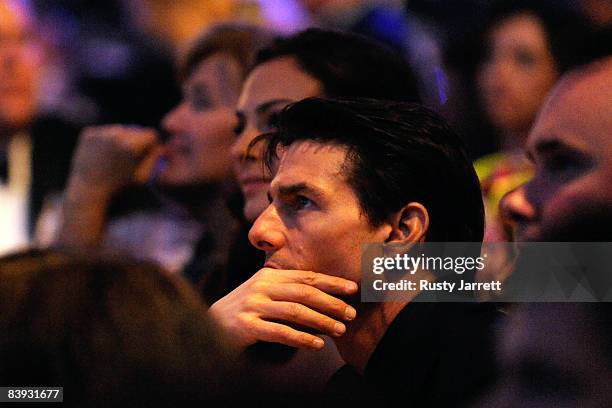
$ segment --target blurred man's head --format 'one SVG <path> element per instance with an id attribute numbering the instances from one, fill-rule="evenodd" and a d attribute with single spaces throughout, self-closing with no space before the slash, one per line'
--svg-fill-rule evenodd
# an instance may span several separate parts
<path id="1" fill-rule="evenodd" d="M 612 221 L 612 138 L 612 58 L 608 57 L 565 76 L 553 91 L 538 117 L 527 142 L 527 151 L 536 166 L 536 174 L 530 182 L 507 195 L 501 203 L 503 214 L 516 224 L 516 241 L 575 240 L 585 236 L 580 228 L 594 228 L 603 220 Z M 594 232 L 590 237 L 594 240 L 600 239 L 599 233 Z M 601 220 L 592 225 L 589 220 Z"/>
<path id="2" fill-rule="evenodd" d="M 272 165 L 279 148 L 281 153 L 279 167 L 270 186 L 270 204 L 254 223 L 249 235 L 252 244 L 267 253 L 267 266 L 275 268 L 313 270 L 355 280 L 359 279 L 361 245 L 367 243 L 409 243 L 421 241 L 481 241 L 483 234 L 483 208 L 478 180 L 459 139 L 440 117 L 416 104 L 370 100 L 329 100 L 312 98 L 294 104 L 281 113 L 278 132 L 271 134 L 266 152 L 267 164 Z"/>
<path id="3" fill-rule="evenodd" d="M 235 171 L 245 199 L 244 215 L 252 222 L 267 206 L 266 195 L 271 177 L 262 170 L 261 149 L 248 149 L 249 144 L 256 136 L 274 129 L 279 111 L 288 104 L 311 96 L 353 96 L 392 100 L 419 101 L 415 77 L 407 63 L 391 51 L 381 45 L 359 36 L 315 29 L 311 29 L 275 43 L 260 52 L 255 66 L 248 76 L 239 99 L 237 108 L 238 124 L 236 130 L 237 138 L 232 148 Z"/>
<path id="4" fill-rule="evenodd" d="M 38 89 L 40 52 L 37 45 L 32 30 L 32 16 L 30 11 L 22 2 L 11 0 L 0 0 L 0 138 L 24 127 L 30 123 L 34 116 Z"/>

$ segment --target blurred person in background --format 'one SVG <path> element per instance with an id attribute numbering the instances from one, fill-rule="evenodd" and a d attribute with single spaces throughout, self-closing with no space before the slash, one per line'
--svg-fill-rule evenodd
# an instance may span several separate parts
<path id="1" fill-rule="evenodd" d="M 535 175 L 531 180 L 506 195 L 500 205 L 501 215 L 512 223 L 515 241 L 570 242 L 609 241 L 612 224 L 612 140 L 612 55 L 609 37 L 600 37 L 596 41 L 602 48 L 590 63 L 566 73 L 552 91 L 537 118 L 526 144 L 527 153 L 535 168 Z M 502 374 L 500 382 L 481 406 L 557 407 L 562 406 L 607 407 L 610 403 L 612 384 L 612 361 L 610 353 L 611 303 L 596 303 L 538 303 L 518 305 L 502 332 L 498 342 Z M 594 289 L 609 293 L 610 283 L 600 277 L 610 276 L 606 261 L 598 264 L 597 259 L 588 259 L 596 267 L 592 270 L 584 268 L 584 272 L 600 274 L 582 275 L 579 281 L 588 282 L 595 277 L 599 283 Z M 526 277 L 535 271 L 519 269 L 514 274 L 523 272 Z"/>
<path id="2" fill-rule="evenodd" d="M 608 0 L 579 0 L 578 2 L 581 8 L 582 12 L 586 15 L 593 25 L 602 28 L 612 26 L 612 3 Z"/>
<path id="3" fill-rule="evenodd" d="M 43 235 L 39 227 L 51 221 L 57 215 L 43 210 L 58 198 L 68 171 L 71 153 L 77 130 L 74 126 L 56 117 L 41 117 L 38 104 L 41 96 L 41 84 L 45 79 L 45 52 L 39 40 L 34 14 L 27 2 L 7 0 L 1 0 L 0 5 L 0 114 L 0 226 L 0 254 L 29 244 L 35 228 Z"/>
<path id="4" fill-rule="evenodd" d="M 406 17 L 400 4 L 387 1 L 359 0 L 300 0 L 301 3 L 311 17 L 315 25 L 330 29 L 334 29 L 352 32 L 371 38 L 387 45 L 401 54 L 405 51 L 408 27 Z"/>
<path id="5" fill-rule="evenodd" d="M 385 44 L 404 57 L 414 70 L 418 84 L 420 94 L 425 104 L 437 110 L 441 110 L 446 102 L 446 82 L 445 74 L 442 69 L 442 58 L 437 30 L 429 23 L 427 16 L 414 13 L 411 8 L 412 3 L 392 0 L 299 0 L 315 26 L 327 29 L 346 31 L 362 35 Z"/>
<path id="6" fill-rule="evenodd" d="M 612 222 L 612 142 L 610 138 L 612 128 L 612 58 L 608 48 L 607 57 L 568 73 L 557 85 L 539 115 L 527 141 L 526 150 L 535 167 L 535 175 L 531 180 L 506 195 L 500 205 L 502 215 L 513 226 L 515 241 L 609 241 Z"/>
<path id="7" fill-rule="evenodd" d="M 179 76 L 183 86 L 183 100 L 165 116 L 162 125 L 169 138 L 162 145 L 158 132 L 152 129 L 118 125 L 88 128 L 83 132 L 75 157 L 63 209 L 63 222 L 58 242 L 69 247 L 96 247 L 103 244 L 141 258 L 157 260 L 174 272 L 184 271 L 194 283 L 225 275 L 231 240 L 234 236 L 237 222 L 226 206 L 225 197 L 232 184 L 229 150 L 233 141 L 234 109 L 247 68 L 251 64 L 258 47 L 266 43 L 271 34 L 253 26 L 236 24 L 221 24 L 212 27 L 195 41 L 180 63 Z M 157 196 L 159 210 L 140 211 L 109 221 L 107 213 L 115 195 L 133 182 L 148 183 L 162 194 Z M 212 292 L 216 286 L 209 282 L 203 286 Z"/>
<path id="8" fill-rule="evenodd" d="M 238 360 L 217 329 L 205 315 L 206 309 L 199 296 L 187 283 L 152 264 L 97 255 L 86 256 L 50 250 L 35 250 L 0 258 L 0 380 L 4 386 L 61 386 L 64 390 L 64 404 L 75 407 L 144 406 L 193 406 L 216 405 L 229 401 L 229 384 L 233 394 L 239 389 Z"/>
<path id="9" fill-rule="evenodd" d="M 533 169 L 524 157 L 523 150 L 527 135 L 546 96 L 563 72 L 576 63 L 586 35 L 586 25 L 578 16 L 563 9 L 541 2 L 503 1 L 494 4 L 477 45 L 482 52 L 476 65 L 474 79 L 479 102 L 485 118 L 492 127 L 499 141 L 499 152 L 482 158 L 474 163 L 481 181 L 487 214 L 487 225 L 485 241 L 497 242 L 510 239 L 499 218 L 497 208 L 502 195 L 529 179 Z"/>

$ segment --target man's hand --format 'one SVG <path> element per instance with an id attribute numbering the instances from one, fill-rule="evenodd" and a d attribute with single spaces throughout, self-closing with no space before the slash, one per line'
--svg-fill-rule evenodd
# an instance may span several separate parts
<path id="1" fill-rule="evenodd" d="M 303 326 L 333 337 L 341 336 L 347 330 L 343 322 L 353 320 L 356 315 L 355 309 L 343 301 L 330 295 L 353 295 L 358 291 L 357 283 L 341 278 L 308 271 L 263 268 L 243 284 L 211 306 L 209 310 L 211 314 L 226 331 L 239 348 L 245 348 L 259 341 L 274 342 L 300 348 L 321 349 L 325 343 L 321 338 L 289 326 Z"/>
<path id="2" fill-rule="evenodd" d="M 104 188 L 114 192 L 134 182 L 143 182 L 147 180 L 162 150 L 154 129 L 115 125 L 92 127 L 87 128 L 82 132 L 73 163 L 71 178 L 77 178 L 82 184 Z"/>

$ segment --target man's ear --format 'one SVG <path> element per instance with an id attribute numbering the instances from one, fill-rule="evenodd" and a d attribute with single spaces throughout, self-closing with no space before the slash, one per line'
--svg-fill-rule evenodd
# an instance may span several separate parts
<path id="1" fill-rule="evenodd" d="M 426 236 L 429 226 L 429 217 L 427 209 L 421 204 L 417 202 L 411 202 L 403 207 L 390 218 L 389 222 L 392 227 L 391 232 L 386 242 L 404 243 L 419 242 L 423 242 Z"/>

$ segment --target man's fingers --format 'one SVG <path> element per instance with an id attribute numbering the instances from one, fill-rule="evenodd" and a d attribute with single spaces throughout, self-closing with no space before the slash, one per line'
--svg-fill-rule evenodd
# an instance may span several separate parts
<path id="1" fill-rule="evenodd" d="M 269 276 L 271 280 L 284 283 L 299 283 L 309 285 L 317 288 L 328 293 L 342 295 L 352 295 L 356 293 L 358 289 L 358 285 L 354 282 L 343 278 L 310 271 L 294 270 L 288 270 L 265 268 L 259 271 L 265 277 Z"/>
<path id="2" fill-rule="evenodd" d="M 263 341 L 283 344 L 289 346 L 299 348 L 306 348 L 318 350 L 322 349 L 324 345 L 324 341 L 320 338 L 311 334 L 299 331 L 285 325 L 279 323 L 264 321 L 259 321 L 254 330 L 254 334 L 258 340 Z"/>
<path id="3" fill-rule="evenodd" d="M 322 333 L 337 337 L 343 335 L 346 330 L 346 326 L 342 323 L 331 318 L 323 314 L 317 312 L 303 305 L 296 303 L 279 301 L 281 302 L 268 302 L 263 305 L 260 313 L 260 317 L 267 320 L 281 320 L 314 329 Z"/>
<path id="4" fill-rule="evenodd" d="M 295 303 L 299 303 L 326 315 L 335 317 L 344 320 L 352 320 L 356 315 L 355 309 L 346 303 L 314 287 L 304 284 L 288 283 L 286 284 L 270 284 L 267 290 L 267 295 L 274 301 L 285 301 Z"/>

